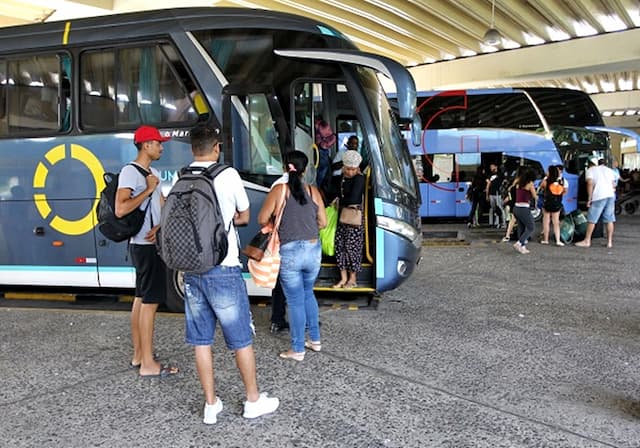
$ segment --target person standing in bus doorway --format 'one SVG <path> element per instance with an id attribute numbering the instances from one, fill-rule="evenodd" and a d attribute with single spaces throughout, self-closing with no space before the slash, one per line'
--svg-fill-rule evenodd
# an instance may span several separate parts
<path id="1" fill-rule="evenodd" d="M 548 174 L 540 185 L 540 190 L 544 191 L 543 202 L 543 238 L 540 244 L 549 244 L 550 223 L 552 223 L 555 238 L 557 246 L 565 246 L 560 239 L 560 214 L 562 207 L 562 199 L 565 192 L 564 184 L 556 165 L 550 165 L 548 169 Z"/>
<path id="2" fill-rule="evenodd" d="M 531 200 L 537 201 L 537 197 L 536 190 L 534 185 L 535 175 L 531 169 L 527 169 L 519 176 L 516 188 L 516 198 L 514 206 L 514 214 L 518 222 L 518 241 L 514 244 L 513 248 L 524 255 L 530 252 L 526 247 L 528 240 L 535 228 L 535 223 L 530 208 Z"/>
<path id="3" fill-rule="evenodd" d="M 139 375 L 143 377 L 163 377 L 177 373 L 179 368 L 162 366 L 153 356 L 153 341 L 155 317 L 159 304 L 164 302 L 166 294 L 165 287 L 165 266 L 156 251 L 155 243 L 156 235 L 159 226 L 161 210 L 164 200 L 160 187 L 159 172 L 151 166 L 152 162 L 159 160 L 163 151 L 162 143 L 168 141 L 169 137 L 163 137 L 156 128 L 147 125 L 138 127 L 134 134 L 134 143 L 139 153 L 133 163 L 150 173 L 145 177 L 131 164 L 125 165 L 120 172 L 116 196 L 115 211 L 116 216 L 123 217 L 137 208 L 146 208 L 149 203 L 144 223 L 140 231 L 129 240 L 129 250 L 132 262 L 136 272 L 135 296 L 131 314 L 131 330 L 134 354 L 130 366 L 139 368 Z"/>
<path id="4" fill-rule="evenodd" d="M 469 187 L 466 195 L 468 200 L 471 201 L 471 207 L 467 222 L 467 227 L 478 227 L 479 223 L 478 216 L 480 209 L 480 205 L 483 198 L 487 183 L 487 179 L 484 167 L 480 165 L 477 167 L 476 172 Z"/>
<path id="5" fill-rule="evenodd" d="M 324 188 L 330 179 L 331 163 L 331 150 L 336 141 L 336 136 L 328 122 L 324 120 L 320 119 L 316 121 L 315 128 L 315 143 L 318 148 L 319 158 L 316 179 L 316 185 L 320 188 Z"/>
<path id="6" fill-rule="evenodd" d="M 333 177 L 340 176 L 342 175 L 343 160 L 343 156 L 346 151 L 351 150 L 358 152 L 359 144 L 359 138 L 355 135 L 351 135 L 348 139 L 344 146 L 337 152 L 333 159 L 331 168 Z"/>
<path id="7" fill-rule="evenodd" d="M 271 306 L 272 310 L 271 315 L 270 333 L 279 333 L 289 329 L 289 324 L 286 320 L 285 316 L 286 312 L 286 300 L 279 275 L 274 288 L 273 287 L 271 298 Z M 290 147 L 285 151 L 285 155 L 283 161 L 283 175 L 279 178 L 271 185 L 271 189 L 280 184 L 287 184 L 289 176 L 287 165 L 288 163 L 287 158 L 290 152 Z"/>
<path id="8" fill-rule="evenodd" d="M 258 223 L 264 227 L 276 213 L 284 188 L 286 197 L 279 230 L 281 263 L 280 268 L 280 279 L 287 303 L 289 318 L 291 345 L 288 351 L 280 353 L 281 358 L 299 361 L 304 361 L 306 347 L 316 352 L 321 350 L 318 304 L 313 289 L 320 270 L 321 258 L 321 247 L 319 239 L 319 229 L 324 228 L 327 221 L 322 196 L 315 186 L 307 185 L 302 181 L 308 162 L 307 156 L 299 151 L 293 151 L 287 156 L 288 178 L 287 184 L 276 185 L 268 194 L 258 216 Z M 310 340 L 305 342 L 305 328 L 308 328 Z"/>
<path id="9" fill-rule="evenodd" d="M 490 205 L 489 222 L 490 227 L 494 225 L 494 215 L 495 217 L 495 228 L 505 228 L 506 216 L 502 205 L 503 201 L 500 192 L 500 188 L 503 181 L 503 176 L 499 173 L 497 164 L 491 162 L 490 167 L 490 174 L 487 180 L 486 191 L 486 198 Z M 499 223 L 502 217 L 502 225 Z"/>
<path id="10" fill-rule="evenodd" d="M 576 247 L 583 247 L 587 248 L 591 246 L 591 238 L 597 222 L 602 217 L 603 221 L 606 225 L 607 235 L 607 247 L 611 248 L 613 243 L 613 239 L 615 216 L 615 175 L 613 171 L 605 165 L 604 159 L 594 160 L 592 158 L 592 163 L 597 163 L 597 166 L 593 166 L 588 169 L 586 173 L 587 192 L 588 196 L 587 203 L 588 210 L 587 219 L 587 228 L 584 240 L 576 243 Z"/>
<path id="11" fill-rule="evenodd" d="M 237 235 L 235 226 L 246 224 L 250 219 L 249 200 L 238 172 L 232 168 L 227 168 L 216 176 L 213 183 L 225 227 L 228 231 L 228 254 L 221 263 L 202 273 L 188 272 L 184 274 L 186 343 L 194 346 L 195 362 L 198 375 L 205 398 L 203 423 L 208 424 L 217 423 L 217 415 L 224 409 L 220 397 L 216 396 L 214 365 L 212 347 L 214 341 L 216 325 L 219 321 L 227 348 L 234 352 L 237 367 L 244 385 L 246 398 L 243 417 L 251 419 L 274 412 L 279 406 L 279 399 L 258 391 L 256 367 L 253 345 L 254 328 L 246 285 L 242 275 Z M 201 123 L 190 131 L 193 160 L 190 166 L 205 169 L 219 161 L 220 147 L 217 130 Z"/>
<path id="12" fill-rule="evenodd" d="M 340 271 L 340 280 L 331 287 L 335 289 L 342 288 L 349 289 L 357 286 L 357 274 L 361 269 L 361 264 L 364 241 L 364 226 L 362 222 L 359 226 L 350 225 L 338 222 L 335 240 L 335 252 L 336 262 Z M 338 187 L 338 202 L 340 211 L 346 206 L 357 206 L 362 207 L 365 184 L 364 176 L 360 172 L 360 165 L 362 158 L 358 152 L 350 150 L 344 153 L 343 160 L 342 177 Z"/>

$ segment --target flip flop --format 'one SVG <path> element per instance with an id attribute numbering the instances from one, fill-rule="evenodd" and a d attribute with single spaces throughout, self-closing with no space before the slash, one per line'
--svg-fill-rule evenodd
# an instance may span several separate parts
<path id="1" fill-rule="evenodd" d="M 162 366 L 158 374 L 144 375 L 141 374 L 140 377 L 145 378 L 163 378 L 171 376 L 176 374 L 179 373 L 179 369 L 177 367 L 173 366 Z"/>
<path id="2" fill-rule="evenodd" d="M 138 369 L 141 367 L 141 363 L 136 364 L 132 363 L 130 363 L 129 366 L 130 369 Z M 157 354 L 155 353 L 154 352 L 153 357 L 154 361 L 158 361 L 159 359 Z"/>

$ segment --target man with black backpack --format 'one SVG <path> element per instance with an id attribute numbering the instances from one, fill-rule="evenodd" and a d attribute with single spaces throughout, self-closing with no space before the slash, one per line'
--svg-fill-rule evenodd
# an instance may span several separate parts
<path id="1" fill-rule="evenodd" d="M 131 329 L 134 352 L 131 363 L 131 368 L 138 368 L 141 377 L 163 377 L 177 373 L 178 369 L 174 367 L 163 367 L 153 356 L 153 340 L 155 316 L 159 305 L 165 301 L 165 266 L 156 251 L 155 245 L 156 233 L 159 227 L 162 206 L 164 200 L 160 187 L 159 172 L 150 166 L 152 162 L 160 159 L 163 150 L 162 143 L 170 139 L 162 136 L 156 128 L 149 126 L 140 126 L 134 133 L 134 143 L 138 150 L 136 159 L 122 168 L 119 175 L 115 203 L 115 214 L 119 219 L 137 209 L 145 210 L 144 222 L 139 232 L 129 239 L 129 251 L 136 274 L 135 296 L 131 314 Z"/>
<path id="2" fill-rule="evenodd" d="M 254 330 L 246 287 L 239 258 L 239 247 L 235 226 L 248 223 L 250 216 L 249 208 L 250 203 L 239 174 L 234 168 L 216 169 L 212 182 L 214 191 L 209 193 L 212 199 L 217 200 L 228 243 L 225 257 L 203 272 L 184 272 L 185 296 L 186 342 L 194 346 L 196 367 L 205 398 L 203 423 L 214 424 L 223 408 L 222 400 L 216 396 L 212 349 L 217 321 L 219 321 L 227 347 L 235 353 L 236 364 L 245 387 L 246 398 L 243 416 L 250 419 L 274 412 L 279 407 L 279 400 L 264 393 L 260 394 L 258 390 L 253 342 Z M 216 130 L 203 124 L 191 129 L 191 142 L 194 159 L 188 170 L 193 175 L 193 168 L 199 168 L 206 173 L 217 163 L 220 153 L 220 147 Z M 186 236 L 180 237 L 176 231 L 176 238 L 187 240 Z M 161 240 L 169 235 L 163 233 Z M 171 253 L 166 251 L 168 258 Z"/>

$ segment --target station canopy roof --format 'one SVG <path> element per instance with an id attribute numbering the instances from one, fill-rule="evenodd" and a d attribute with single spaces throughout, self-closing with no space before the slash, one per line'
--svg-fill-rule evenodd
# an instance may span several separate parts
<path id="1" fill-rule="evenodd" d="M 619 118 L 615 125 L 640 128 L 640 0 L 291 0 L 72 0 L 1 0 L 0 5 L 0 26 L 6 26 L 151 9 L 194 6 L 209 6 L 259 8 L 292 13 L 323 21 L 339 30 L 365 51 L 385 55 L 410 68 L 419 89 L 539 86 L 565 87 L 582 90 L 590 93 L 602 111 Z M 494 42 L 488 44 L 485 35 L 491 27 L 500 32 Z"/>

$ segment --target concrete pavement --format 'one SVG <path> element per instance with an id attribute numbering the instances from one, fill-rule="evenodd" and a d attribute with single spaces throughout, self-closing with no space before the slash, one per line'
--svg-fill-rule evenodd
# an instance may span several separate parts
<path id="1" fill-rule="evenodd" d="M 220 332 L 215 346 L 218 394 L 226 406 L 213 427 L 202 424 L 202 397 L 193 362 L 192 350 L 184 344 L 183 315 L 159 314 L 157 321 L 156 350 L 162 361 L 178 365 L 182 373 L 169 379 L 140 379 L 128 366 L 130 354 L 128 312 L 22 309 L 1 300 L 0 315 L 0 445 L 8 447 L 445 447 L 640 447 L 640 280 L 638 266 L 640 217 L 622 215 L 616 229 L 615 248 L 608 250 L 596 239 L 591 249 L 530 244 L 530 255 L 517 254 L 509 243 L 499 243 L 503 231 L 473 230 L 468 233 L 469 246 L 424 247 L 424 260 L 411 279 L 395 291 L 385 294 L 377 310 L 321 309 L 323 352 L 308 352 L 303 363 L 282 360 L 276 355 L 288 347 L 288 336 L 268 334 L 270 308 L 252 307 L 257 329 L 255 345 L 260 388 L 281 399 L 281 407 L 275 414 L 252 421 L 242 419 L 242 386 L 231 354 L 225 350 Z M 425 225 L 425 230 L 454 229 L 467 232 L 462 224 Z"/>

